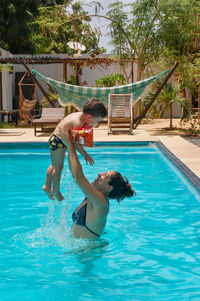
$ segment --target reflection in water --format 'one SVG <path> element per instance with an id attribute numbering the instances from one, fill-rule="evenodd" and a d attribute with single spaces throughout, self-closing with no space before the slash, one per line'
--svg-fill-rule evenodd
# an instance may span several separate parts
<path id="1" fill-rule="evenodd" d="M 74 239 L 71 239 L 76 246 L 74 249 L 69 251 L 65 252 L 65 255 L 68 256 L 70 255 L 70 260 L 75 261 L 76 259 L 76 264 L 79 268 L 79 277 L 87 282 L 89 281 L 89 282 L 91 286 L 91 281 L 92 281 L 99 277 L 97 271 L 102 268 L 102 264 L 101 263 L 103 258 L 105 258 L 107 253 L 108 253 L 108 248 L 107 248 L 109 244 L 107 240 L 103 239 L 99 238 L 101 239 L 91 241 L 84 239 L 85 240 L 80 239 L 75 241 Z M 105 260 L 104 262 L 104 270 L 105 268 Z"/>

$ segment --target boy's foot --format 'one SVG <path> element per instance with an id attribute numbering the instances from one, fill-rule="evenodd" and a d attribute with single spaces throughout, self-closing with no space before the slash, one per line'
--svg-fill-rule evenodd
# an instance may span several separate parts
<path id="1" fill-rule="evenodd" d="M 54 200 L 55 199 L 53 191 L 48 189 L 45 185 L 44 185 L 42 189 L 43 189 L 43 190 L 47 195 L 49 198 L 49 199 Z"/>
<path id="2" fill-rule="evenodd" d="M 56 192 L 54 192 L 54 195 L 57 200 L 60 201 L 64 200 L 64 198 L 62 194 L 61 195 L 60 191 Z"/>

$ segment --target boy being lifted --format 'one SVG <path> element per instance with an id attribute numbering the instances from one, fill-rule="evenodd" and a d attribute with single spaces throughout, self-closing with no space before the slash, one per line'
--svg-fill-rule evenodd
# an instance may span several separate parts
<path id="1" fill-rule="evenodd" d="M 70 114 L 60 121 L 52 135 L 50 137 L 48 142 L 50 147 L 51 161 L 51 165 L 47 168 L 46 180 L 43 189 L 44 191 L 51 200 L 55 198 L 59 201 L 62 201 L 64 198 L 60 191 L 60 183 L 61 173 L 63 169 L 65 155 L 65 151 L 67 148 L 67 144 L 65 140 L 65 135 L 69 135 L 68 134 L 70 130 L 89 129 L 103 120 L 103 118 L 107 116 L 107 109 L 101 101 L 97 99 L 92 99 L 85 104 L 82 112 L 78 112 Z M 90 166 L 94 164 L 94 161 L 88 153 L 84 149 L 82 145 L 75 143 L 75 146 L 79 152 L 83 155 L 87 163 L 89 162 Z M 53 182 L 53 190 L 51 186 Z"/>

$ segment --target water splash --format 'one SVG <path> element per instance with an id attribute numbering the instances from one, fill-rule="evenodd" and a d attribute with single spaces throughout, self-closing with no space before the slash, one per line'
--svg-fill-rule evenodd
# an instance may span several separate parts
<path id="1" fill-rule="evenodd" d="M 92 241 L 85 239 L 79 239 L 71 238 L 71 223 L 72 223 L 70 211 L 71 211 L 72 202 L 76 187 L 76 185 L 69 170 L 65 170 L 61 179 L 61 185 L 63 194 L 65 199 L 61 203 L 56 200 L 49 201 L 48 210 L 47 215 L 43 217 L 40 221 L 40 227 L 31 231 L 21 234 L 17 234 L 14 239 L 21 242 L 30 252 L 39 252 L 46 250 L 55 249 L 69 255 L 70 254 L 77 254 L 81 252 L 87 253 L 96 248 L 103 247 L 101 246 L 105 244 L 104 240 Z"/>
<path id="2" fill-rule="evenodd" d="M 36 249 L 54 247 L 66 250 L 70 250 L 72 246 L 71 237 L 71 218 L 70 214 L 71 204 L 73 194 L 75 187 L 75 183 L 73 179 L 69 170 L 65 170 L 61 179 L 61 187 L 65 187 L 63 193 L 65 199 L 61 202 L 54 200 L 49 201 L 48 208 L 48 213 L 40 221 L 40 227 L 31 231 L 24 233 L 19 233 L 15 235 L 14 240 L 19 240 L 22 244 L 31 249 Z"/>
<path id="3" fill-rule="evenodd" d="M 74 181 L 69 170 L 65 170 L 61 179 L 61 187 L 64 187 L 64 191 L 63 194 L 65 199 L 61 202 L 56 201 L 51 201 L 49 204 L 48 214 L 41 223 L 41 227 L 45 229 L 45 234 L 48 240 L 52 241 L 52 243 L 61 247 L 65 249 L 69 247 L 71 238 L 70 239 L 71 218 L 69 214 L 71 207 L 72 196 L 74 191 L 75 185 Z"/>

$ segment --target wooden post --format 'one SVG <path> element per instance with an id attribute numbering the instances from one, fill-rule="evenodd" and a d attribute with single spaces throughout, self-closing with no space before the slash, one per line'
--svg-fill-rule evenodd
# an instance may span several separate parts
<path id="1" fill-rule="evenodd" d="M 142 100 L 141 97 L 138 104 L 139 108 L 139 114 L 141 114 L 142 106 Z"/>
<path id="2" fill-rule="evenodd" d="M 170 129 L 172 129 L 172 121 L 173 117 L 172 119 L 173 113 L 172 103 L 171 103 L 169 108 L 170 114 Z"/>
<path id="3" fill-rule="evenodd" d="M 2 98 L 2 73 L 0 70 L 0 109 L 2 110 L 3 107 L 2 102 L 3 101 Z"/>
<path id="4" fill-rule="evenodd" d="M 132 67 L 131 74 L 131 80 L 133 84 L 134 80 L 134 62 L 132 62 L 132 64 L 131 69 Z"/>
<path id="5" fill-rule="evenodd" d="M 29 74 L 30 76 L 37 85 L 50 104 L 52 107 L 55 107 L 54 103 L 52 102 L 43 88 L 38 81 L 33 75 L 27 65 L 23 62 L 23 64 L 25 68 Z"/>
<path id="6" fill-rule="evenodd" d="M 67 63 L 65 60 L 63 63 L 63 81 L 66 82 L 67 82 Z"/>
<path id="7" fill-rule="evenodd" d="M 142 112 L 140 116 L 139 114 L 137 121 L 136 119 L 135 124 L 134 128 L 136 128 L 141 122 L 144 117 L 148 111 L 159 94 L 163 88 L 164 86 L 167 82 L 174 72 L 178 65 L 178 63 L 175 63 L 174 67 L 173 68 L 166 77 L 165 79 L 160 86 L 154 95 L 151 100 Z"/>

